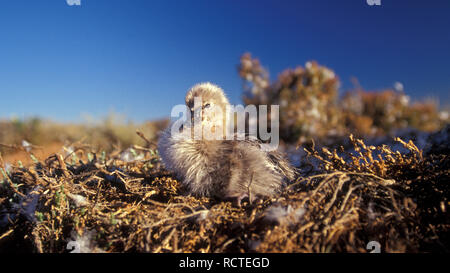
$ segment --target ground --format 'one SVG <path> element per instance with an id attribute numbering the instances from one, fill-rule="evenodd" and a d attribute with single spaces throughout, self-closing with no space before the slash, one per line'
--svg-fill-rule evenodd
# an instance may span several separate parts
<path id="1" fill-rule="evenodd" d="M 260 200 L 237 207 L 231 203 L 204 197 L 198 198 L 186 195 L 180 182 L 168 171 L 162 168 L 158 154 L 150 146 L 103 153 L 90 152 L 87 145 L 72 146 L 73 153 L 64 153 L 57 147 L 48 152 L 48 157 L 33 158 L 29 164 L 2 169 L 3 180 L 0 186 L 0 252 L 69 252 L 75 244 L 80 252 L 368 252 L 373 244 L 379 244 L 381 252 L 449 252 L 449 155 L 441 145 L 448 146 L 448 138 L 424 152 L 413 144 L 397 140 L 406 149 L 402 153 L 390 150 L 387 146 L 372 147 L 352 137 L 353 153 L 309 150 L 309 161 L 318 163 L 319 171 L 304 171 L 279 194 L 273 198 Z"/>

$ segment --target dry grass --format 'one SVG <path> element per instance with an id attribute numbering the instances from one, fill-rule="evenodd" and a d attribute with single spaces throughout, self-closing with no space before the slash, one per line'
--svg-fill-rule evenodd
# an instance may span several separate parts
<path id="1" fill-rule="evenodd" d="M 114 151 L 104 155 L 92 152 L 87 144 L 74 143 L 76 156 L 55 154 L 28 167 L 15 166 L 7 172 L 2 168 L 3 182 L 0 186 L 0 222 L 8 219 L 6 224 L 0 225 L 0 252 L 65 252 L 69 239 L 82 242 L 82 251 L 117 252 L 367 252 L 366 246 L 369 241 L 379 241 L 383 252 L 448 252 L 449 207 L 449 158 L 447 154 L 424 154 L 411 143 L 403 143 L 408 153 L 392 152 L 389 147 L 367 147 L 363 141 L 351 138 L 356 148 L 353 154 L 341 154 L 325 150 L 322 155 L 316 151 L 309 151 L 311 156 L 319 159 L 324 167 L 324 173 L 302 177 L 293 182 L 278 196 L 238 207 L 219 200 L 186 196 L 179 182 L 160 166 L 159 158 L 150 141 L 146 138 L 144 147 L 135 146 L 131 153 L 141 160 L 124 162 L 123 151 Z M 374 154 L 378 150 L 381 156 Z"/>

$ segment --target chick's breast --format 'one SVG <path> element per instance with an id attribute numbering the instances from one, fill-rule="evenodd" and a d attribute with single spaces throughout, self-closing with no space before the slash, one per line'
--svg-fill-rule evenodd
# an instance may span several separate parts
<path id="1" fill-rule="evenodd" d="M 220 141 L 214 141 L 198 140 L 192 139 L 189 132 L 183 132 L 173 135 L 167 129 L 161 136 L 159 141 L 158 148 L 161 158 L 166 168 L 174 172 L 186 187 L 190 194 L 201 196 L 220 196 L 225 183 L 229 179 L 230 163 L 227 159 L 227 154 L 229 154 L 229 146 Z"/>

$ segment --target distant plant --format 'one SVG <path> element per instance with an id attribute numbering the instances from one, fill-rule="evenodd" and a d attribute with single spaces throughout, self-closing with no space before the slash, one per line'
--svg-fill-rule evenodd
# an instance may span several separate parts
<path id="1" fill-rule="evenodd" d="M 342 107 L 345 125 L 350 131 L 359 135 L 384 135 L 396 129 L 401 129 L 410 127 L 429 132 L 440 129 L 445 121 L 440 118 L 439 112 L 436 103 L 432 101 L 418 102 L 411 105 L 410 99 L 403 91 L 387 90 L 376 92 L 370 92 L 359 89 L 358 90 L 347 92 L 343 97 L 340 104 Z"/>
<path id="2" fill-rule="evenodd" d="M 294 69 L 287 69 L 280 74 L 277 81 L 270 85 L 268 72 L 262 67 L 257 59 L 252 59 L 250 54 L 246 53 L 241 58 L 241 64 L 238 69 L 241 77 L 244 81 L 244 88 L 245 90 L 243 98 L 245 104 L 266 105 L 280 105 L 280 137 L 284 140 L 290 142 L 297 141 L 301 138 L 313 136 L 321 137 L 334 132 L 339 125 L 340 113 L 336 104 L 339 84 L 338 79 L 333 71 L 314 62 L 310 62 L 306 63 L 305 68 L 301 67 Z"/>
<path id="3" fill-rule="evenodd" d="M 332 70 L 313 61 L 305 63 L 305 67 L 298 66 L 294 69 L 286 69 L 280 74 L 275 82 L 270 83 L 269 74 L 262 66 L 259 60 L 252 57 L 250 53 L 245 53 L 241 57 L 238 69 L 243 82 L 244 93 L 243 98 L 245 104 L 264 105 L 280 105 L 280 138 L 287 142 L 304 142 L 312 137 L 322 139 L 337 136 L 342 137 L 352 133 L 359 136 L 385 135 L 399 129 L 410 127 L 425 131 L 434 131 L 442 128 L 444 124 L 449 122 L 448 115 L 440 115 L 437 104 L 431 101 L 410 104 L 410 99 L 403 91 L 387 90 L 380 92 L 369 92 L 362 89 L 345 93 L 342 98 L 338 98 L 339 79 Z"/>

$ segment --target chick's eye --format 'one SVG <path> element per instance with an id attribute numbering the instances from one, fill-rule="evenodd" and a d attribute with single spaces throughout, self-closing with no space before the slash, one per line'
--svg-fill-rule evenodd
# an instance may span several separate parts
<path id="1" fill-rule="evenodd" d="M 211 107 L 210 106 L 210 104 L 208 103 L 204 105 L 203 108 L 204 109 Z"/>

